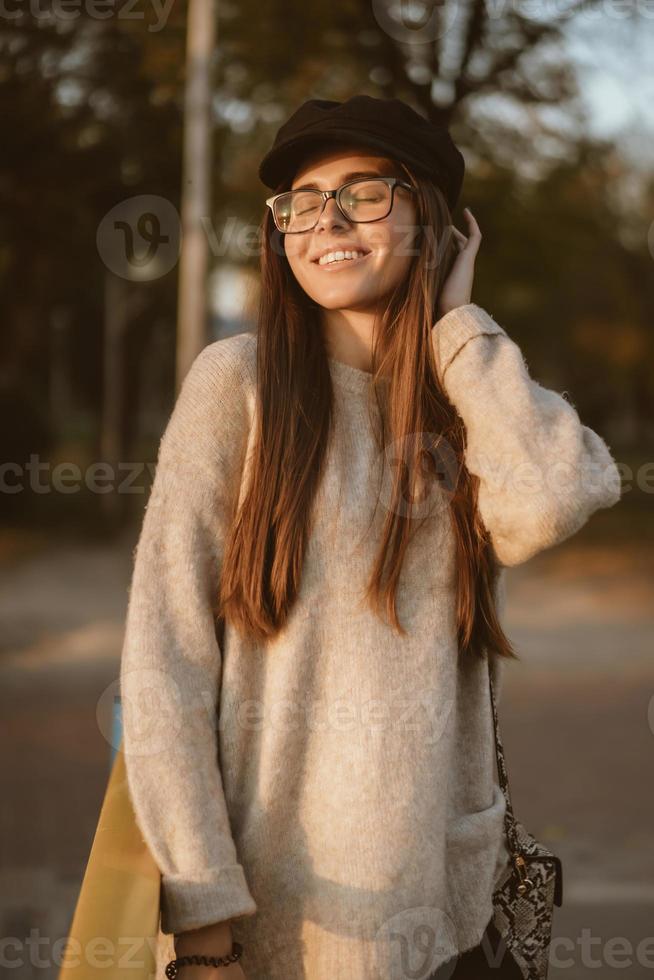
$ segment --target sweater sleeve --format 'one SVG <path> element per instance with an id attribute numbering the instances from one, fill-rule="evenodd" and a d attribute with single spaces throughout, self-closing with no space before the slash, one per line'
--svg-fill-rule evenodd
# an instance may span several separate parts
<path id="1" fill-rule="evenodd" d="M 123 714 L 123 747 L 128 784 L 137 822 L 162 874 L 161 930 L 168 935 L 257 911 L 232 836 L 219 765 L 217 707 L 222 665 L 212 598 L 217 592 L 223 543 L 238 485 L 242 456 L 245 409 L 232 347 L 216 341 L 198 355 L 186 376 L 159 447 L 155 473 L 134 558 L 121 660 L 120 685 Z"/>
<path id="2" fill-rule="evenodd" d="M 560 394 L 546 388 L 531 378 L 521 349 L 484 309 L 472 302 L 447 312 L 431 329 L 439 378 L 466 428 L 466 464 L 469 471 L 479 477 L 478 507 L 500 565 L 513 566 L 523 562 L 538 552 L 568 538 L 581 528 L 595 510 L 615 505 L 621 497 L 621 475 L 605 441 L 581 421 L 573 405 Z"/>

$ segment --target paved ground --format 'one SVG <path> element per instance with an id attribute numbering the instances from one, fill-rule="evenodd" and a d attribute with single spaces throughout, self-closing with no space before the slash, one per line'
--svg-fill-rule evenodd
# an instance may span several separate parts
<path id="1" fill-rule="evenodd" d="M 580 536 L 508 572 L 507 630 L 523 661 L 509 666 L 500 710 L 515 811 L 524 824 L 562 857 L 564 866 L 564 907 L 557 911 L 552 980 L 614 977 L 619 969 L 632 980 L 654 977 L 654 782 L 652 774 L 654 739 L 654 555 L 648 545 L 594 545 Z M 129 534 L 119 544 L 36 548 L 23 553 L 0 547 L 0 611 L 3 623 L 0 656 L 0 706 L 4 723 L 0 906 L 3 935 L 17 937 L 4 965 L 19 958 L 24 963 L 12 975 L 47 980 L 56 976 L 56 940 L 66 935 L 108 776 L 111 699 L 117 688 L 118 662 L 134 540 Z M 30 932 L 42 942 L 38 951 L 23 942 Z"/>

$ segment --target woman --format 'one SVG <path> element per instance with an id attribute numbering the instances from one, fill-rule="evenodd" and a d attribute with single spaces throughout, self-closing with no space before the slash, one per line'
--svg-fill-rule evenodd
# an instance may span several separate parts
<path id="1" fill-rule="evenodd" d="M 226 966 L 181 965 L 178 977 L 261 980 L 398 980 L 405 977 L 520 977 L 516 963 L 498 947 L 492 920 L 494 886 L 509 860 L 503 829 L 504 800 L 493 771 L 494 749 L 486 654 L 491 653 L 497 695 L 505 660 L 516 656 L 500 625 L 505 570 L 574 534 L 595 510 L 618 502 L 620 474 L 604 440 L 582 423 L 570 402 L 531 379 L 519 347 L 471 297 L 481 229 L 466 208 L 466 235 L 450 225 L 463 174 L 463 159 L 444 128 L 431 126 L 402 102 L 357 96 L 345 103 L 306 102 L 283 127 L 259 171 L 273 191 L 264 223 L 258 331 L 208 344 L 189 371 L 160 445 L 157 469 L 135 557 L 121 668 L 125 760 L 137 821 L 162 872 L 162 932 L 174 937 L 175 955 L 225 955 L 240 942 L 243 956 Z"/>

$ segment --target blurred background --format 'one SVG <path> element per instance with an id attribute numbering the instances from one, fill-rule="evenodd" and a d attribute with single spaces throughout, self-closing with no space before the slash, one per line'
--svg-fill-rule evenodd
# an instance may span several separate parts
<path id="1" fill-rule="evenodd" d="M 473 299 L 492 313 L 521 347 L 535 379 L 570 396 L 582 419 L 606 439 L 624 475 L 621 504 L 596 514 L 575 537 L 508 572 L 507 630 L 523 661 L 508 667 L 500 716 L 516 815 L 564 860 L 564 906 L 555 913 L 552 977 L 654 976 L 654 662 L 654 558 L 652 532 L 654 405 L 654 9 L 643 2 L 582 2 L 325 0 L 151 0 L 35 0 L 5 6 L 0 14 L 0 235 L 2 510 L 0 529 L 0 704 L 4 729 L 0 899 L 4 965 L 20 977 L 54 978 L 89 853 L 117 739 L 118 669 L 132 560 L 161 435 L 188 364 L 205 343 L 251 327 L 258 282 L 258 236 L 268 190 L 257 180 L 257 165 L 284 119 L 306 98 L 346 99 L 356 93 L 403 98 L 426 116 L 447 121 L 466 158 L 466 180 L 454 223 L 465 231 L 462 207 L 471 206 L 483 233 Z"/>

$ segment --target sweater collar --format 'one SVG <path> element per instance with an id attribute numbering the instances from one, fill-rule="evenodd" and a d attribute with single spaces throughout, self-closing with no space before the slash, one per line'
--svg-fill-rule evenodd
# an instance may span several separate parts
<path id="1" fill-rule="evenodd" d="M 328 361 L 331 375 L 334 382 L 340 386 L 354 392 L 367 393 L 372 381 L 372 373 L 329 357 Z"/>

